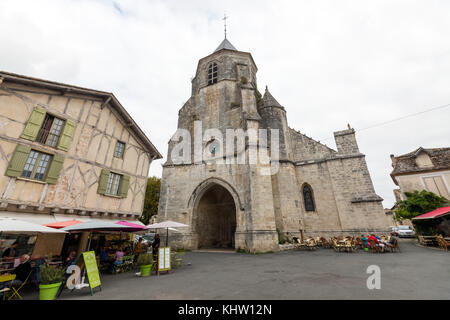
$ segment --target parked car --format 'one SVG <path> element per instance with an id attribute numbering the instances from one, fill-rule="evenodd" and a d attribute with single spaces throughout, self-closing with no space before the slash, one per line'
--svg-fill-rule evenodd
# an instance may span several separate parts
<path id="1" fill-rule="evenodd" d="M 409 226 L 405 225 L 399 225 L 401 226 L 393 227 L 392 228 L 392 232 L 393 232 L 399 237 L 414 237 L 415 235 L 415 233 L 413 229 Z"/>
<path id="2" fill-rule="evenodd" d="M 142 244 L 149 246 L 151 246 L 152 243 L 154 239 L 155 233 L 151 232 L 143 235 L 139 235 L 137 234 L 135 238 L 135 242 L 138 242 L 141 237 L 142 239 Z"/>

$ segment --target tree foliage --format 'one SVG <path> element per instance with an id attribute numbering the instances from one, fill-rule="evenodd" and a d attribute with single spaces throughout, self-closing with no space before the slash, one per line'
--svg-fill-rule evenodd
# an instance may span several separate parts
<path id="1" fill-rule="evenodd" d="M 151 217 L 157 214 L 159 202 L 159 196 L 161 183 L 161 179 L 157 177 L 150 177 L 148 180 L 145 196 L 144 206 L 142 215 L 139 220 L 143 223 L 148 225 Z"/>
<path id="2" fill-rule="evenodd" d="M 411 192 L 404 192 L 407 198 L 406 200 L 398 201 L 396 204 L 397 208 L 395 211 L 397 218 L 406 219 L 411 219 L 417 216 L 434 210 L 438 208 L 443 207 L 449 204 L 449 201 L 445 198 L 437 195 L 431 192 L 424 190 L 420 192 L 416 190 L 417 191 Z"/>

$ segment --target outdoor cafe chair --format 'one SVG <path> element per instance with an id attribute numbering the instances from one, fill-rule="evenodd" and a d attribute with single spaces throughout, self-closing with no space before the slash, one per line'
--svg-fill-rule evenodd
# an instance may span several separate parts
<path id="1" fill-rule="evenodd" d="M 301 242 L 301 240 L 297 238 L 296 242 L 295 240 L 294 243 L 294 249 L 301 249 L 306 248 L 306 242 Z"/>
<path id="2" fill-rule="evenodd" d="M 400 248 L 398 243 L 398 239 L 395 239 L 394 243 L 392 245 L 390 244 L 385 245 L 390 249 L 390 252 L 394 252 L 394 250 L 397 250 L 397 252 L 400 252 Z"/>
<path id="3" fill-rule="evenodd" d="M 371 252 L 374 252 L 379 253 L 380 251 L 380 247 L 379 247 L 374 239 L 370 239 L 369 242 L 369 248 Z"/>
<path id="4" fill-rule="evenodd" d="M 314 238 L 308 238 L 306 241 L 306 247 L 310 250 L 316 250 L 318 247 L 316 241 L 315 242 Z"/>
<path id="5" fill-rule="evenodd" d="M 450 242 L 444 239 L 442 235 L 437 235 L 436 237 L 439 247 L 444 250 L 447 251 L 450 246 Z"/>
<path id="6" fill-rule="evenodd" d="M 0 284 L 3 283 L 9 282 L 9 286 L 6 287 L 0 290 L 0 294 L 2 294 L 2 299 L 5 300 L 9 291 L 11 291 L 11 288 L 13 280 L 15 280 L 16 276 L 15 274 L 10 274 L 12 275 L 4 275 L 0 276 Z"/>
<path id="7" fill-rule="evenodd" d="M 429 239 L 425 239 L 422 235 L 419 235 L 418 238 L 420 244 L 424 246 L 433 245 L 433 240 Z"/>
<path id="8" fill-rule="evenodd" d="M 361 249 L 364 249 L 365 247 L 364 243 L 361 238 L 362 237 L 358 237 L 354 240 L 356 241 L 356 245 Z"/>
<path id="9" fill-rule="evenodd" d="M 322 247 L 325 248 L 330 248 L 330 243 L 323 237 L 321 237 L 320 240 L 322 244 Z"/>
<path id="10" fill-rule="evenodd" d="M 341 249 L 345 249 L 343 244 L 338 242 L 339 240 L 335 238 L 333 238 L 332 241 L 333 245 L 333 249 L 338 252 L 342 251 L 341 250 Z"/>
<path id="11" fill-rule="evenodd" d="M 21 295 L 19 293 L 22 288 L 30 282 L 31 276 L 33 272 L 33 270 L 31 270 L 28 275 L 24 282 L 17 287 L 13 286 L 11 286 L 11 288 L 12 294 L 11 294 L 8 296 L 8 300 L 12 300 L 11 299 L 16 296 L 20 299 L 23 299 Z"/>

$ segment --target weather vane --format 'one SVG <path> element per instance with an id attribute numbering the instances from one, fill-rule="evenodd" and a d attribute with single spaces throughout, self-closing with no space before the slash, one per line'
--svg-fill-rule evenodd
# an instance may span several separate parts
<path id="1" fill-rule="evenodd" d="M 226 13 L 224 13 L 224 18 L 221 20 L 224 20 L 224 26 L 225 40 L 227 37 L 227 33 L 226 24 L 226 20 L 230 17 L 226 16 Z"/>

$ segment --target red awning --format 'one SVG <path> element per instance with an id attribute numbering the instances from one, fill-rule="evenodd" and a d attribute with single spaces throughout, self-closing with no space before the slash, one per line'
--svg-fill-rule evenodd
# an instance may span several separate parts
<path id="1" fill-rule="evenodd" d="M 412 220 L 431 219 L 432 219 L 444 216 L 445 215 L 450 214 L 450 206 L 448 207 L 439 208 L 433 211 L 423 214 L 412 219 Z"/>
<path id="2" fill-rule="evenodd" d="M 59 229 L 70 226 L 82 223 L 81 221 L 75 220 L 69 220 L 67 221 L 61 221 L 48 224 L 45 225 L 45 226 L 57 229 Z"/>

